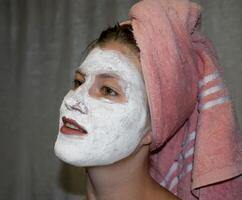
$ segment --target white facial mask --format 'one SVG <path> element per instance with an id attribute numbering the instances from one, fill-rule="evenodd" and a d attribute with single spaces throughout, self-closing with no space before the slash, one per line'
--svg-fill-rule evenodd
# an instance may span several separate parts
<path id="1" fill-rule="evenodd" d="M 80 136 L 76 135 L 66 135 L 59 132 L 55 146 L 55 154 L 62 160 L 70 164 L 77 166 L 93 166 L 108 165 L 127 157 L 134 152 L 142 138 L 147 132 L 149 128 L 149 119 L 147 98 L 145 90 L 145 86 L 142 78 L 136 66 L 125 56 L 119 52 L 114 50 L 106 50 L 96 47 L 91 51 L 78 69 L 85 74 L 85 82 L 75 90 L 71 90 L 65 97 L 60 109 L 60 128 L 63 124 L 62 119 L 63 116 L 74 120 L 83 127 L 89 133 Z M 121 84 L 126 97 L 127 101 L 123 103 L 118 103 L 108 99 L 102 98 L 95 98 L 89 95 L 89 90 L 93 84 L 96 76 L 103 73 L 108 74 L 117 74 L 123 80 Z M 79 109 L 71 109 L 74 105 L 78 105 Z"/>

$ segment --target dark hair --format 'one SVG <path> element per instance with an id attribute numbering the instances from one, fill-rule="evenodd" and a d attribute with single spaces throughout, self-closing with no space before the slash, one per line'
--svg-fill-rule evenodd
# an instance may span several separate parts
<path id="1" fill-rule="evenodd" d="M 133 29 L 131 25 L 129 24 L 119 25 L 119 23 L 116 23 L 113 27 L 109 26 L 107 29 L 102 31 L 99 37 L 90 43 L 84 51 L 86 55 L 94 48 L 98 46 L 102 47 L 109 42 L 114 41 L 118 42 L 121 44 L 125 44 L 132 50 L 136 53 L 139 54 L 140 50 L 137 45 L 136 41 L 133 34 Z"/>

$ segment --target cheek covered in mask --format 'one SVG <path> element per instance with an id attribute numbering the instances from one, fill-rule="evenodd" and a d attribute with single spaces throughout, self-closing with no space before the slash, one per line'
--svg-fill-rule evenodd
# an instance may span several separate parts
<path id="1" fill-rule="evenodd" d="M 55 145 L 55 154 L 62 160 L 72 165 L 85 167 L 90 166 L 98 166 L 111 164 L 127 157 L 134 152 L 143 137 L 147 132 L 149 128 L 149 118 L 147 98 L 144 83 L 141 75 L 134 64 L 125 56 L 118 52 L 113 50 L 104 50 L 97 47 L 92 50 L 79 68 L 85 75 L 85 82 L 75 90 L 72 90 L 65 96 L 60 109 L 59 133 Z M 94 84 L 96 75 L 103 74 L 115 74 L 122 79 L 123 84 L 121 84 L 125 95 L 126 101 L 121 103 L 110 100 L 102 97 L 98 99 L 90 94 L 90 89 Z M 63 133 L 62 128 L 64 124 L 63 119 L 68 119 L 75 122 L 87 132 L 81 135 L 75 134 L 67 134 Z"/>

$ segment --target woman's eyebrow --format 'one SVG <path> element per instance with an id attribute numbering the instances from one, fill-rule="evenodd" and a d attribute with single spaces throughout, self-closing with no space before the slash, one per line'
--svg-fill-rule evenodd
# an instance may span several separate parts
<path id="1" fill-rule="evenodd" d="M 107 73 L 102 73 L 95 75 L 101 78 L 120 78 L 118 74 L 114 73 L 109 73 L 105 72 Z M 85 75 L 85 73 L 83 73 L 81 69 L 77 68 L 75 71 L 75 73 L 78 73 L 82 75 Z"/>
<path id="2" fill-rule="evenodd" d="M 85 74 L 80 71 L 82 70 L 78 69 L 74 71 L 76 72 L 75 73 L 79 74 L 84 76 Z"/>
<path id="3" fill-rule="evenodd" d="M 98 74 L 97 77 L 100 78 L 113 78 L 111 79 L 116 78 L 121 79 L 118 75 L 111 73 L 113 74 L 107 73 L 101 73 L 103 74 Z"/>

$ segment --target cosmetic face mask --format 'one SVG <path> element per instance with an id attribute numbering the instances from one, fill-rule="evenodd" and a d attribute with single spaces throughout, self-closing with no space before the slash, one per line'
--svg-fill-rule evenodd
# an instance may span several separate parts
<path id="1" fill-rule="evenodd" d="M 85 74 L 85 81 L 79 87 L 74 90 L 70 90 L 64 98 L 60 110 L 59 133 L 54 148 L 56 156 L 65 162 L 73 165 L 82 167 L 108 165 L 127 157 L 134 152 L 143 137 L 150 128 L 148 105 L 144 82 L 140 73 L 137 68 L 129 58 L 125 56 L 120 52 L 115 50 L 107 50 L 96 47 L 91 51 L 78 69 L 81 73 Z M 119 76 L 119 83 L 125 95 L 125 101 L 120 103 L 103 97 L 95 97 L 90 94 L 97 77 L 101 74 Z M 63 133 L 62 128 L 64 124 L 70 122 L 69 127 L 73 126 L 74 129 L 78 127 L 85 130 L 85 134 L 69 134 Z"/>

